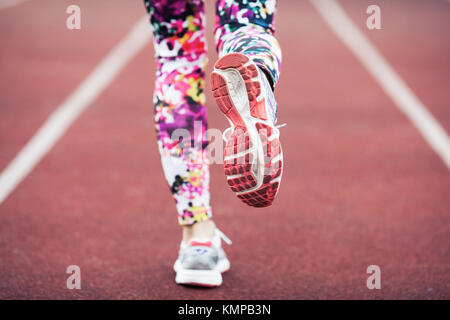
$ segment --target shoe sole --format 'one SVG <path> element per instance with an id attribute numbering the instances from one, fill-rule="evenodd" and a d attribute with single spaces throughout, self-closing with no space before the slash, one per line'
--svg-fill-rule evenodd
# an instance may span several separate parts
<path id="1" fill-rule="evenodd" d="M 278 191 L 282 175 L 283 155 L 279 138 L 272 136 L 274 127 L 268 119 L 265 101 L 261 91 L 263 86 L 260 80 L 257 66 L 248 58 L 244 55 L 239 53 L 231 53 L 223 57 L 216 62 L 214 71 L 211 76 L 211 85 L 213 96 L 219 108 L 233 125 L 234 129 L 229 138 L 224 149 L 224 170 L 229 186 L 244 203 L 256 207 L 265 207 L 271 205 Z"/>
<path id="2" fill-rule="evenodd" d="M 177 273 L 175 280 L 177 284 L 190 285 L 194 286 L 215 287 L 222 285 L 222 276 L 220 271 L 214 270 L 190 270 L 181 268 Z"/>
<path id="3" fill-rule="evenodd" d="M 228 259 L 222 259 L 218 264 L 215 270 L 196 270 L 184 269 L 178 259 L 175 263 L 173 268 L 176 273 L 176 277 L 175 280 L 177 284 L 189 285 L 193 286 L 214 287 L 220 286 L 222 283 L 222 273 L 229 271 L 230 267 L 230 263 Z"/>

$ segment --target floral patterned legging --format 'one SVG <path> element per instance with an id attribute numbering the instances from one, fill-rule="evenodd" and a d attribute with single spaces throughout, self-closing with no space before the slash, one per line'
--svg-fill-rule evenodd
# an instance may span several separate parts
<path id="1" fill-rule="evenodd" d="M 154 92 L 154 112 L 158 143 L 164 173 L 176 203 L 179 225 L 188 225 L 211 218 L 212 214 L 210 203 L 208 158 L 206 148 L 208 143 L 206 135 L 207 123 L 205 104 L 204 82 L 207 59 L 206 50 L 204 0 L 144 0 L 153 30 L 157 71 Z M 273 87 L 278 81 L 281 65 L 281 50 L 274 36 L 274 17 L 276 9 L 276 0 L 216 0 L 216 23 L 214 32 L 217 52 L 221 56 L 233 52 L 239 52 L 248 56 L 265 73 Z"/>

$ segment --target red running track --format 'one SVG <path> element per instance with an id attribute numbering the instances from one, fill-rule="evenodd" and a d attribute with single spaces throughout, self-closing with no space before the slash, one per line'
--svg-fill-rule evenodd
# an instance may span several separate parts
<path id="1" fill-rule="evenodd" d="M 449 299 L 450 244 L 450 172 L 405 116 L 401 113 L 364 68 L 328 27 L 310 3 L 305 1 L 280 1 L 276 33 L 283 48 L 284 62 L 281 80 L 276 92 L 280 108 L 278 120 L 289 124 L 281 130 L 285 161 L 285 170 L 280 192 L 272 207 L 259 209 L 244 206 L 227 187 L 221 164 L 212 166 L 212 200 L 216 222 L 235 244 L 226 248 L 232 264 L 221 288 L 209 290 L 182 287 L 175 284 L 171 266 L 176 256 L 180 237 L 174 206 L 162 174 L 152 119 L 153 50 L 149 44 L 74 124 L 51 151 L 0 206 L 0 298 L 175 299 L 357 299 L 416 298 Z M 0 170 L 4 169 L 50 114 L 74 89 L 144 13 L 144 6 L 138 2 L 78 1 L 82 11 L 82 30 L 70 31 L 65 28 L 66 8 L 71 1 L 32 0 L 0 12 L 0 67 Z M 369 31 L 365 27 L 366 9 L 370 1 L 346 1 L 342 4 L 346 11 L 448 132 L 450 128 L 449 53 L 450 4 L 445 1 L 380 1 L 382 12 L 382 30 Z M 66 267 L 73 264 L 80 266 L 82 273 L 82 290 L 66 290 Z M 381 266 L 382 290 L 367 290 L 366 267 L 373 264 Z M 211 127 L 224 129 L 227 123 L 208 94 L 208 109 Z M 215 60 L 211 33 L 209 31 L 210 71 Z M 210 28 L 213 20 L 213 6 L 207 8 Z"/>

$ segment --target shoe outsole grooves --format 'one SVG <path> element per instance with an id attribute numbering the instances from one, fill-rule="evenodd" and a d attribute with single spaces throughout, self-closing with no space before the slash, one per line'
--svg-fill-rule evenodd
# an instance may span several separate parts
<path id="1" fill-rule="evenodd" d="M 248 64 L 249 59 L 245 55 L 237 53 L 231 53 L 218 60 L 215 65 L 216 69 L 224 70 L 232 68 L 238 70 L 245 83 L 250 109 L 250 114 L 261 141 L 264 153 L 264 174 L 262 184 L 256 190 L 257 178 L 255 174 L 257 162 L 255 158 L 255 149 L 250 138 L 246 124 L 241 115 L 234 105 L 229 93 L 226 80 L 219 73 L 213 72 L 211 78 L 211 85 L 214 98 L 219 108 L 233 123 L 234 129 L 227 141 L 224 151 L 224 170 L 230 187 L 244 203 L 256 207 L 263 207 L 270 206 L 277 193 L 282 172 L 282 151 L 280 142 L 277 137 L 272 137 L 272 128 L 259 120 L 268 120 L 266 112 L 264 99 L 256 101 L 261 92 L 261 84 L 253 79 L 258 76 L 257 67 L 253 64 Z"/>

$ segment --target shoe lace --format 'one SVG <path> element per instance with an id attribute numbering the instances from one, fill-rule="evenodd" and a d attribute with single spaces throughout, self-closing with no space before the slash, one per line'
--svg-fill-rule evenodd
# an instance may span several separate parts
<path id="1" fill-rule="evenodd" d="M 286 123 L 281 123 L 283 124 L 275 125 L 274 132 L 275 138 L 279 138 L 280 135 L 279 130 L 280 128 L 285 126 L 288 124 Z"/>
<path id="2" fill-rule="evenodd" d="M 216 234 L 226 243 L 229 245 L 233 244 L 232 243 L 232 242 L 220 229 L 216 227 L 215 230 Z"/>

